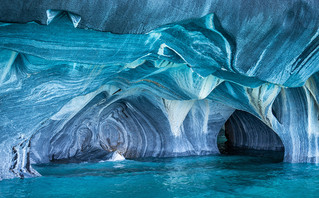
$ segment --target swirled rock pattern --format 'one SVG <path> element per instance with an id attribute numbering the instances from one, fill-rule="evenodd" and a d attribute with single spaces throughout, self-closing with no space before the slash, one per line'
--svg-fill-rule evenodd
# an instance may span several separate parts
<path id="1" fill-rule="evenodd" d="M 110 154 L 116 151 L 122 154 L 125 158 L 152 157 L 166 157 L 211 154 L 219 153 L 216 147 L 216 136 L 222 126 L 234 109 L 219 104 L 217 105 L 208 101 L 188 101 L 184 102 L 176 101 L 169 101 L 159 98 L 147 95 L 131 96 L 120 99 L 108 96 L 107 92 L 103 92 L 98 95 L 76 115 L 69 120 L 62 124 L 61 120 L 57 121 L 51 121 L 33 136 L 31 140 L 31 158 L 34 163 L 45 163 L 51 160 L 65 160 L 78 161 L 99 160 L 108 159 Z M 191 107 L 187 112 L 187 117 L 180 115 L 175 115 L 174 119 L 170 118 L 169 111 L 165 105 L 168 101 L 174 103 L 169 108 L 173 108 L 180 105 L 175 103 L 185 103 Z M 182 116 L 180 122 L 177 118 Z M 208 124 L 214 126 L 208 128 Z"/>
<path id="2" fill-rule="evenodd" d="M 10 2 L 5 0 L 0 9 L 0 50 L 0 165 L 0 178 L 27 177 L 39 175 L 30 165 L 34 163 L 46 163 L 53 160 L 71 162 L 107 160 L 116 152 L 127 158 L 150 157 L 165 157 L 219 153 L 216 138 L 222 127 L 236 109 L 247 113 L 235 113 L 230 119 L 234 140 L 240 140 L 239 134 L 259 136 L 249 140 L 246 146 L 254 148 L 275 149 L 281 141 L 285 151 L 284 160 L 288 162 L 319 162 L 318 80 L 319 58 L 319 6 L 316 1 L 277 1 L 267 2 L 260 0 L 221 1 L 217 0 L 193 1 L 167 1 L 163 2 L 151 0 L 139 1 L 86 1 L 74 0 L 66 2 L 58 1 Z M 248 141 L 235 141 L 242 147 Z"/>

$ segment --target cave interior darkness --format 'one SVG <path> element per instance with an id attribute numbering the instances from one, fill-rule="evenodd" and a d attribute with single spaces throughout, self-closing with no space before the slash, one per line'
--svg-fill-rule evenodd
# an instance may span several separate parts
<path id="1" fill-rule="evenodd" d="M 220 131 L 217 137 L 217 142 L 218 148 L 221 154 L 225 156 L 230 155 L 252 156 L 259 157 L 264 157 L 273 162 L 283 162 L 284 158 L 284 146 L 279 136 L 274 131 L 261 121 L 257 118 L 249 113 L 240 110 L 236 110 L 229 118 L 223 126 Z"/>

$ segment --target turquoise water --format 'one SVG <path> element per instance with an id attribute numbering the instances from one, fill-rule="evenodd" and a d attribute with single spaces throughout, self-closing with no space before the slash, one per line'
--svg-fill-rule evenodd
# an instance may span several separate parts
<path id="1" fill-rule="evenodd" d="M 88 163 L 76 164 L 49 164 L 34 167 L 44 176 L 36 178 L 5 180 L 0 182 L 0 187 L 1 197 L 166 197 L 277 197 L 319 197 L 319 167 L 313 164 L 291 164 L 279 162 L 279 158 L 270 157 L 263 154 L 258 154 L 253 156 L 230 155 L 224 156 L 213 156 L 191 157 L 156 159 L 144 159 L 138 161 L 128 160 L 117 162 Z"/>

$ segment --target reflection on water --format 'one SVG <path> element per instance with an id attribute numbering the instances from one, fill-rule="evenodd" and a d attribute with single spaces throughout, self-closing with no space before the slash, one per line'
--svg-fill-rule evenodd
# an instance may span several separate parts
<path id="1" fill-rule="evenodd" d="M 313 164 L 291 164 L 279 162 L 275 157 L 268 154 L 263 155 L 260 151 L 258 155 L 246 156 L 240 155 L 193 157 L 156 159 L 142 159 L 137 161 L 129 160 L 114 162 L 71 164 L 49 164 L 34 167 L 44 176 L 39 178 L 4 180 L 0 183 L 1 197 L 106 197 L 204 197 L 208 196 L 221 197 L 255 196 L 264 197 L 298 197 L 313 196 L 319 193 L 319 167 Z"/>

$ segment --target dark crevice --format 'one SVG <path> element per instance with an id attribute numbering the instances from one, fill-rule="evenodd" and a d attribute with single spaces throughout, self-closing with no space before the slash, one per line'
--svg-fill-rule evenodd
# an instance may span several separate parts
<path id="1" fill-rule="evenodd" d="M 274 117 L 278 120 L 278 122 L 282 124 L 282 113 L 281 100 L 280 102 L 281 98 L 280 93 L 276 98 L 272 106 L 272 113 Z"/>
<path id="2" fill-rule="evenodd" d="M 246 112 L 242 111 L 236 110 L 232 115 L 226 122 L 220 131 L 217 138 L 217 142 L 219 150 L 222 155 L 243 155 L 261 157 L 271 161 L 272 162 L 282 162 L 284 155 L 284 147 L 280 138 L 274 131 L 256 117 Z"/>

